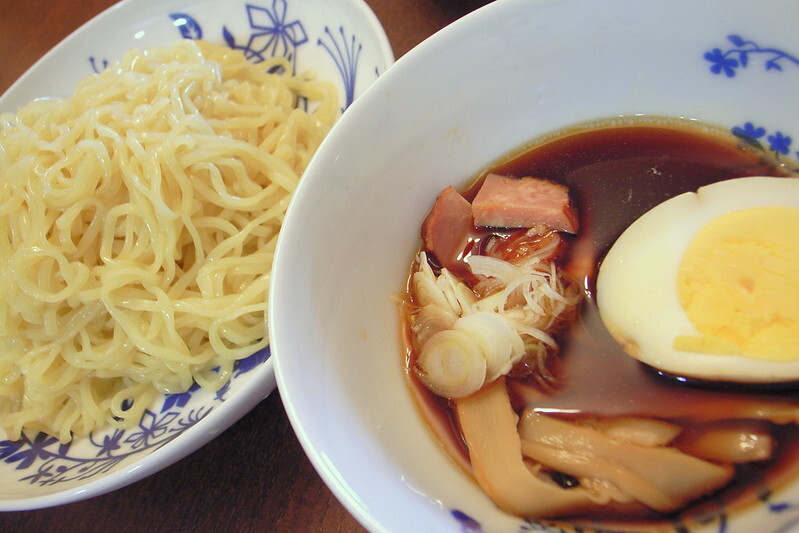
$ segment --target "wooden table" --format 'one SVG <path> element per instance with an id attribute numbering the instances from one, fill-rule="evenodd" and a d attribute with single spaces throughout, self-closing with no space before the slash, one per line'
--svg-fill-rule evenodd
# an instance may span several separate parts
<path id="1" fill-rule="evenodd" d="M 39 532 L 104 531 L 125 532 L 254 531 L 263 532 L 302 531 L 347 532 L 364 530 L 335 499 L 311 466 L 292 431 L 277 390 L 246 416 L 206 446 L 161 472 L 112 493 L 81 502 L 35 511 L 0 513 L 0 532 Z M 112 4 L 116 0 L 0 0 L 0 94 L 42 55 L 82 24 Z M 488 0 L 366 0 L 384 26 L 397 58 L 436 31 L 483 4 Z"/>

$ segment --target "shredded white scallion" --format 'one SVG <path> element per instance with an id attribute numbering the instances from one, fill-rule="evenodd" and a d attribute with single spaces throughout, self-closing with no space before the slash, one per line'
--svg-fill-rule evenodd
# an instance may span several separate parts
<path id="1" fill-rule="evenodd" d="M 543 359 L 548 351 L 557 349 L 557 341 L 548 331 L 564 312 L 579 302 L 580 294 L 569 294 L 554 264 L 533 257 L 514 263 L 487 256 L 471 256 L 468 260 L 472 273 L 485 279 L 494 291 L 481 298 L 450 271 L 443 269 L 437 277 L 428 262 L 425 252 L 420 252 L 417 258 L 418 268 L 413 275 L 414 301 L 420 308 L 412 328 L 421 347 L 421 354 L 417 362 L 419 376 L 432 391 L 449 398 L 458 398 L 474 393 L 487 383 L 507 374 L 528 353 L 535 361 L 534 367 L 540 371 L 544 368 Z M 483 363 L 475 362 L 476 354 L 481 354 Z M 459 335 L 441 334 L 457 330 Z M 440 312 L 434 312 L 432 306 L 440 307 Z M 452 369 L 452 376 L 447 373 L 446 368 Z"/>

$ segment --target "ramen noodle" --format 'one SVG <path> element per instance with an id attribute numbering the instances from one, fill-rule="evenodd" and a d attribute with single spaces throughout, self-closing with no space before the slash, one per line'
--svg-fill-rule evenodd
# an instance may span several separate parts
<path id="1" fill-rule="evenodd" d="M 120 62 L 80 82 L 71 98 L 35 100 L 15 113 L 0 116 L 0 329 L 0 425 L 11 439 L 19 439 L 24 431 L 44 431 L 66 442 L 109 424 L 120 429 L 136 424 L 157 395 L 186 392 L 195 383 L 215 391 L 230 378 L 235 362 L 267 346 L 266 310 L 269 274 L 278 233 L 292 194 L 307 163 L 339 113 L 337 95 L 330 84 L 313 80 L 311 74 L 294 76 L 282 57 L 253 66 L 240 52 L 202 42 L 184 40 L 164 47 L 129 51 Z"/>

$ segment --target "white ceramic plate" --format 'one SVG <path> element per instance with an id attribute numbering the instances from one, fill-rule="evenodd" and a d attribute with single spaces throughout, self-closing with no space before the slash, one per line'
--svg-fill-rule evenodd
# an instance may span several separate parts
<path id="1" fill-rule="evenodd" d="M 749 135 L 777 157 L 797 159 L 799 136 L 799 4 L 794 0 L 745 1 L 740 0 L 498 0 L 447 27 L 398 60 L 351 109 L 318 153 L 296 195 L 281 235 L 274 271 L 270 318 L 278 384 L 293 425 L 312 462 L 339 499 L 371 531 L 572 531 L 567 523 L 525 521 L 501 513 L 444 453 L 418 413 L 404 381 L 399 309 L 391 295 L 403 292 L 411 262 L 420 244 L 418 229 L 438 193 L 450 184 L 462 189 L 483 168 L 534 138 L 580 123 L 622 116 L 648 115 L 695 119 Z M 799 485 L 762 495 L 763 501 L 745 512 L 712 516 L 700 530 L 713 533 L 786 531 L 799 525 Z"/>
<path id="2" fill-rule="evenodd" d="M 278 54 L 291 58 L 298 71 L 315 70 L 318 77 L 337 83 L 343 110 L 393 63 L 393 54 L 383 29 L 363 0 L 256 0 L 248 3 L 240 0 L 125 0 L 97 16 L 43 57 L 0 98 L 0 111 L 13 111 L 35 97 L 66 96 L 78 80 L 120 58 L 127 49 L 163 45 L 181 38 L 199 38 L 243 49 L 252 61 Z M 16 510 L 57 505 L 98 495 L 134 482 L 173 463 L 217 436 L 273 391 L 276 383 L 268 349 L 239 362 L 231 382 L 215 394 L 198 388 L 183 394 L 161 397 L 145 415 L 137 427 L 124 431 L 106 430 L 63 446 L 55 439 L 42 434 L 30 440 L 10 441 L 0 434 L 0 510 Z"/>

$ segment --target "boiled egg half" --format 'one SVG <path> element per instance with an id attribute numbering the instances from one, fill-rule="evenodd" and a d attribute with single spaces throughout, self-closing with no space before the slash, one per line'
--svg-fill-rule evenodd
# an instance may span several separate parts
<path id="1" fill-rule="evenodd" d="M 799 381 L 799 178 L 749 177 L 723 181 L 669 199 L 644 214 L 623 232 L 602 262 L 597 279 L 596 298 L 602 320 L 608 330 L 628 354 L 653 367 L 673 375 L 707 380 L 758 383 Z"/>

